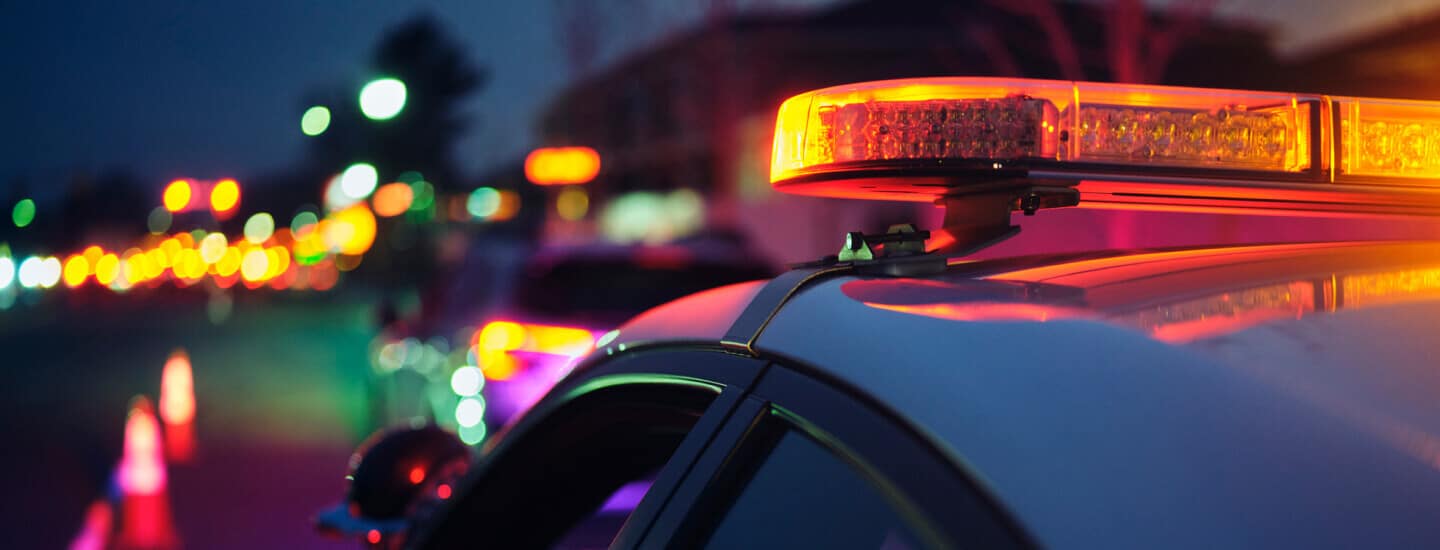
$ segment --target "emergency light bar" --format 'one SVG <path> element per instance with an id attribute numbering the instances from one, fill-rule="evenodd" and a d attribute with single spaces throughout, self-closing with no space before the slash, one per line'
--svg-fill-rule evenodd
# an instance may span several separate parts
<path id="1" fill-rule="evenodd" d="M 771 176 L 772 185 L 782 191 L 820 196 L 925 201 L 994 189 L 997 182 L 1022 180 L 1037 185 L 1074 187 L 1091 207 L 1117 203 L 1147 207 L 1247 208 L 1440 214 L 1440 102 L 1384 100 L 1268 92 L 998 78 L 920 78 L 838 86 L 798 95 L 782 103 L 777 120 Z"/>

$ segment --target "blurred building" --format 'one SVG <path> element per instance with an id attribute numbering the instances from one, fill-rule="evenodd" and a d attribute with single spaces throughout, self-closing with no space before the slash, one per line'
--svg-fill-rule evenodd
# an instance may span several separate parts
<path id="1" fill-rule="evenodd" d="M 543 112 L 540 132 L 546 145 L 582 145 L 597 148 L 604 161 L 599 177 L 589 185 L 593 214 L 602 213 L 607 201 L 628 192 L 694 189 L 706 199 L 707 224 L 742 228 L 765 252 L 782 261 L 804 260 L 839 247 L 844 231 L 882 229 L 887 224 L 933 216 L 934 208 L 902 203 L 866 203 L 783 196 L 772 192 L 767 179 L 775 110 L 786 97 L 817 88 L 858 81 L 925 76 L 1004 76 L 1114 80 L 1107 40 L 1107 8 L 1091 3 L 1062 3 L 1034 12 L 984 0 L 864 0 L 803 14 L 745 15 L 712 21 L 635 54 L 570 86 Z M 1141 13 L 1149 29 L 1175 29 L 1177 41 L 1169 58 L 1151 59 L 1159 83 L 1253 88 L 1278 66 L 1262 30 L 1198 17 L 1188 20 Z"/>
<path id="2" fill-rule="evenodd" d="M 1326 94 L 1440 100 L 1440 11 L 1427 17 L 1402 22 L 1398 25 L 1344 40 L 1314 51 L 1288 64 L 1283 71 L 1277 73 L 1273 87 Z"/>

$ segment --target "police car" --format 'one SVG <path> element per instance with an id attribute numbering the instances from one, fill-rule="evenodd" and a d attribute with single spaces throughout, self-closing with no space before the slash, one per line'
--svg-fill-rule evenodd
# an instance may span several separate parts
<path id="1" fill-rule="evenodd" d="M 947 208 L 942 227 L 845 235 L 839 253 L 770 279 L 709 290 L 650 310 L 602 338 L 586 360 L 528 413 L 492 441 L 465 472 L 430 476 L 433 465 L 469 463 L 464 451 L 358 456 L 364 479 L 396 479 L 386 499 L 410 502 L 403 517 L 379 518 L 354 505 L 349 516 L 376 545 L 417 547 L 808 548 L 1419 548 L 1440 546 L 1440 397 L 1440 243 L 1423 241 L 1271 244 L 966 260 L 964 255 L 1016 234 L 1010 215 L 1071 206 L 1378 216 L 1440 213 L 1440 104 L 1312 95 L 1009 79 L 931 78 L 841 86 L 796 96 L 779 108 L 771 179 L 781 191 L 829 197 L 932 201 Z"/>

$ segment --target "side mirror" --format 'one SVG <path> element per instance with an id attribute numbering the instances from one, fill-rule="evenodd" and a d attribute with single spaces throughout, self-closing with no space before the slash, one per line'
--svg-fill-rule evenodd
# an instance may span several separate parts
<path id="1" fill-rule="evenodd" d="M 315 519 L 316 529 L 324 534 L 361 541 L 366 548 L 400 548 L 413 518 L 432 506 L 452 497 L 456 483 L 468 469 L 472 459 L 471 449 L 454 434 L 433 425 L 415 428 L 398 428 L 379 431 L 365 440 L 351 456 L 346 477 L 348 485 L 343 502 L 318 514 Z"/>

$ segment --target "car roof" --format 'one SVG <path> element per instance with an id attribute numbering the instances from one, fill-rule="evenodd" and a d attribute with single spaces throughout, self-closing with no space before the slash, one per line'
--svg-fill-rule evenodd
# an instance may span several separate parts
<path id="1" fill-rule="evenodd" d="M 1440 312 L 1440 243 L 1320 243 L 1141 251 L 1098 257 L 958 262 L 934 277 L 903 278 L 833 275 L 794 291 L 753 342 L 759 353 L 793 359 L 869 396 L 938 444 L 974 475 L 1044 546 L 1422 546 L 1440 535 L 1440 396 L 1439 340 L 1428 336 Z M 615 342 L 714 341 L 761 291 L 757 283 L 724 288 L 657 308 L 622 328 Z"/>

